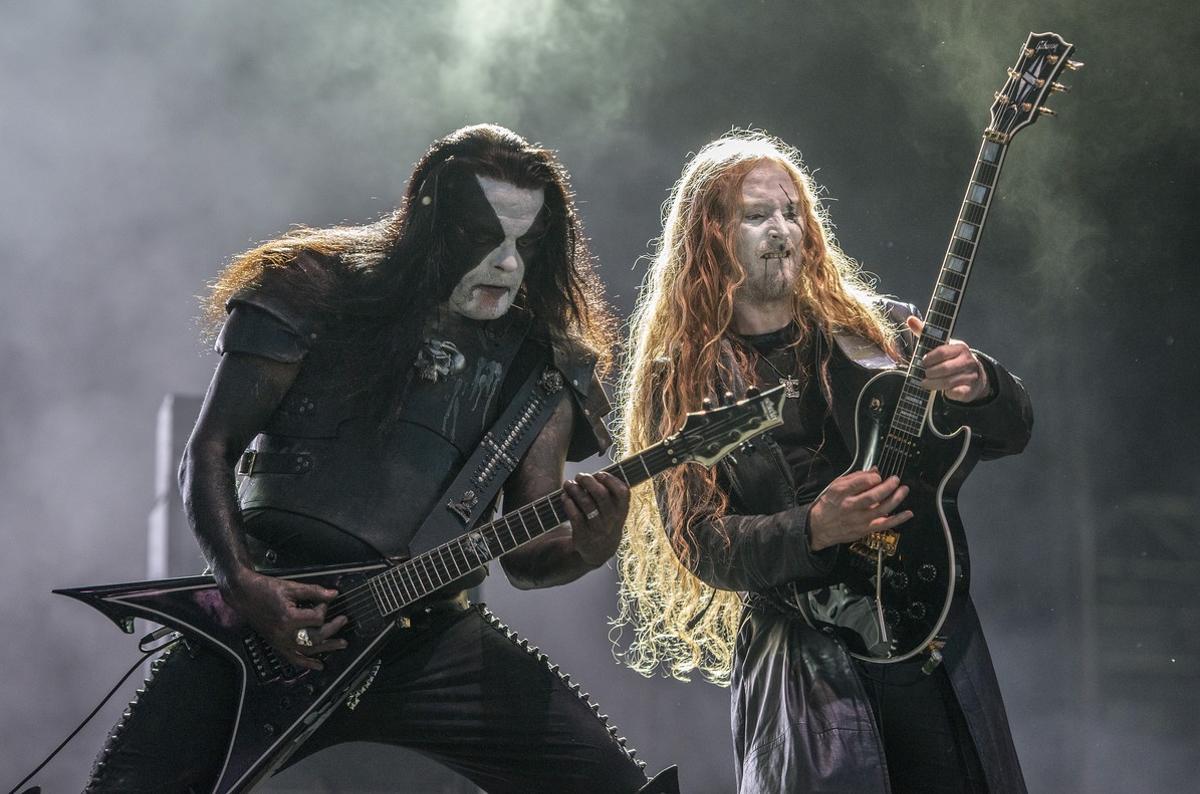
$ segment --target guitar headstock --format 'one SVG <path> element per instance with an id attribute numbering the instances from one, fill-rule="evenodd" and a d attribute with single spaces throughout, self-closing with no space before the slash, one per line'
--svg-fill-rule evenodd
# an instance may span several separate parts
<path id="1" fill-rule="evenodd" d="M 1055 115 L 1055 111 L 1043 106 L 1050 92 L 1067 92 L 1070 88 L 1056 81 L 1064 68 L 1077 70 L 1083 66 L 1082 62 L 1070 60 L 1068 56 L 1074 51 L 1074 45 L 1064 41 L 1058 34 L 1048 33 L 1030 33 L 1015 65 L 1008 70 L 1009 77 L 1002 90 L 995 94 L 995 101 L 991 108 L 991 122 L 985 134 L 991 139 L 1007 144 L 1019 130 L 1033 123 L 1040 115 Z"/>
<path id="2" fill-rule="evenodd" d="M 693 460 L 710 467 L 746 441 L 772 428 L 783 424 L 782 412 L 785 398 L 784 386 L 779 386 L 762 393 L 752 392 L 744 399 L 718 408 L 689 413 L 682 429 L 667 441 L 677 457 Z"/>

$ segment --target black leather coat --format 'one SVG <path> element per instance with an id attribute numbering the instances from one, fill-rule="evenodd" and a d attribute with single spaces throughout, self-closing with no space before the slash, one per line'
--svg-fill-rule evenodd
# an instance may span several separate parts
<path id="1" fill-rule="evenodd" d="M 863 688 L 842 641 L 810 627 L 800 615 L 759 607 L 747 607 L 739 632 L 731 686 L 731 711 L 740 792 L 885 792 L 889 790 L 882 743 Z M 833 583 L 839 547 L 809 552 L 807 521 L 811 503 L 797 503 L 793 477 L 778 445 L 766 436 L 722 462 L 719 479 L 730 495 L 729 513 L 722 521 L 730 543 L 705 520 L 697 524 L 696 574 L 713 587 L 766 594 L 779 586 L 794 583 L 803 591 Z M 952 639 L 944 649 L 944 664 L 982 762 L 992 792 L 1023 792 L 1025 788 L 987 646 L 971 598 L 961 595 L 944 629 Z M 1021 382 L 988 357 L 981 355 L 995 391 L 989 399 L 968 406 L 943 402 L 936 406 L 943 430 L 969 424 L 980 443 L 982 460 L 1017 453 L 1025 447 L 1033 424 L 1030 403 Z M 818 343 L 818 355 L 829 354 L 830 387 L 825 395 L 847 447 L 854 449 L 854 403 L 864 384 L 878 369 L 893 366 L 881 350 L 857 337 L 841 336 Z M 916 312 L 914 306 L 889 302 L 888 309 L 897 321 Z"/>

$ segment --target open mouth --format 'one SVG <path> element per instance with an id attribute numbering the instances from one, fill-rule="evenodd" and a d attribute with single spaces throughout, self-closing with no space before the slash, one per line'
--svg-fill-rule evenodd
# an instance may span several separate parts
<path id="1" fill-rule="evenodd" d="M 766 253 L 761 258 L 765 260 L 777 260 L 791 257 L 791 250 L 786 251 L 775 251 Z"/>
<path id="2" fill-rule="evenodd" d="M 509 289 L 508 287 L 493 285 L 478 285 L 474 288 L 492 297 L 500 297 L 508 293 Z"/>

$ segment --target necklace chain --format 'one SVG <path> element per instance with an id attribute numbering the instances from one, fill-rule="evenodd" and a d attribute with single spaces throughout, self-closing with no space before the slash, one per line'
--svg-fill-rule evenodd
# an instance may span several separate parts
<path id="1" fill-rule="evenodd" d="M 787 375 L 772 363 L 768 356 L 764 355 L 755 348 L 755 352 L 759 359 L 766 363 L 779 379 L 779 383 L 785 387 L 785 397 L 796 399 L 801 398 L 800 381 L 796 371 L 799 367 L 799 359 L 794 345 L 792 351 L 793 366 L 791 375 Z"/>

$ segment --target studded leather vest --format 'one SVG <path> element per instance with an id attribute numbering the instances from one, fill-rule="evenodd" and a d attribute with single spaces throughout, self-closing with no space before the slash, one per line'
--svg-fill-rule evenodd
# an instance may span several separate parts
<path id="1" fill-rule="evenodd" d="M 273 465 L 257 469 L 251 456 L 238 490 L 243 511 L 251 517 L 246 529 L 270 546 L 289 548 L 288 558 L 307 557 L 328 561 L 329 549 L 338 543 L 313 527 L 328 526 L 327 533 L 344 533 L 367 545 L 364 551 L 405 556 L 408 542 L 500 412 L 502 389 L 520 351 L 521 369 L 549 362 L 536 343 L 525 343 L 528 322 L 521 315 L 506 322 L 471 325 L 452 338 L 464 365 L 454 372 L 448 361 L 435 381 L 415 374 L 407 389 L 399 422 L 384 434 L 362 397 L 349 396 L 336 374 L 333 352 L 316 343 L 310 349 L 294 383 L 252 447 Z M 297 519 L 290 524 L 304 526 L 304 538 L 280 537 L 279 525 L 290 522 L 252 520 L 262 510 L 291 514 Z"/>

